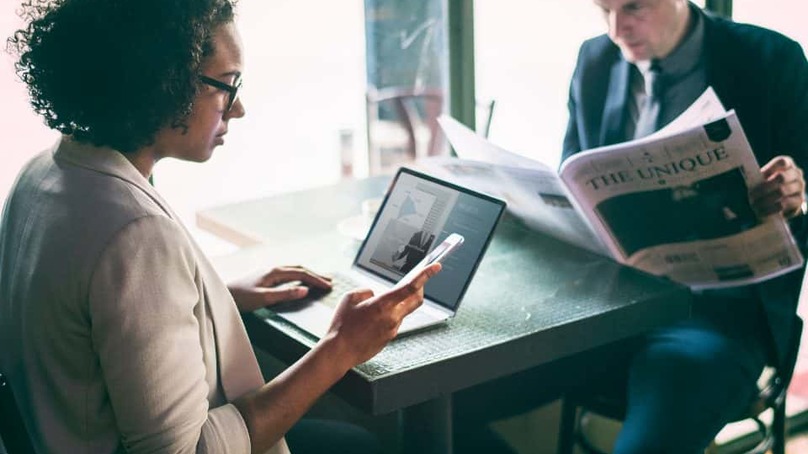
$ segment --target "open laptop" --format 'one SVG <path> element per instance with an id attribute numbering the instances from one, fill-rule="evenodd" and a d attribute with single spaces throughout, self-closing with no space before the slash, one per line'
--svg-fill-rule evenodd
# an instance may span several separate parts
<path id="1" fill-rule="evenodd" d="M 327 333 L 335 308 L 345 292 L 357 288 L 370 288 L 377 294 L 389 290 L 415 265 L 452 233 L 463 235 L 463 244 L 442 262 L 442 270 L 428 281 L 424 290 L 424 304 L 405 318 L 398 330 L 401 334 L 440 324 L 454 316 L 490 241 L 505 208 L 504 201 L 452 184 L 407 168 L 400 168 L 349 270 L 334 276 L 332 292 L 324 293 L 311 289 L 309 295 L 303 300 L 292 301 L 271 307 L 271 311 L 319 339 Z"/>

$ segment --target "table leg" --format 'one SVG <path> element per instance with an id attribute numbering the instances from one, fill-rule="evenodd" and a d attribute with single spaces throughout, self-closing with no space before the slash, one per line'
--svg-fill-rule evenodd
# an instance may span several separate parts
<path id="1" fill-rule="evenodd" d="M 408 454 L 452 454 L 452 402 L 451 395 L 446 395 L 415 405 L 402 409 L 402 419 L 403 453 Z"/>

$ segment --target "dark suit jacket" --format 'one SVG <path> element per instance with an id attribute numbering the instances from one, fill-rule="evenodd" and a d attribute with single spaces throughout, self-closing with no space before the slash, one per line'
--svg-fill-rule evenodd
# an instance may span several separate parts
<path id="1" fill-rule="evenodd" d="M 736 23 L 708 15 L 695 8 L 705 21 L 705 59 L 708 85 L 713 87 L 727 109 L 735 109 L 760 166 L 781 154 L 791 155 L 798 166 L 808 171 L 808 62 L 799 44 L 775 32 L 758 27 Z M 564 142 L 562 160 L 582 150 L 616 143 L 623 140 L 629 97 L 630 65 L 606 35 L 587 40 L 582 46 L 570 88 L 569 104 L 570 118 Z M 799 319 L 795 316 L 802 273 L 794 272 L 756 286 L 762 301 L 777 358 L 782 360 Z M 804 216 L 791 222 L 792 231 L 804 254 L 808 224 Z"/>

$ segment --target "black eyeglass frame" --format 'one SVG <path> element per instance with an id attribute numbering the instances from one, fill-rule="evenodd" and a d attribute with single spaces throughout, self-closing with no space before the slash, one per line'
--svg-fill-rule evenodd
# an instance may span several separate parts
<path id="1" fill-rule="evenodd" d="M 224 113 L 229 112 L 237 99 L 239 91 L 242 86 L 242 79 L 240 74 L 237 75 L 233 85 L 230 85 L 207 76 L 199 75 L 199 79 L 202 83 L 227 92 L 228 94 L 228 101 Z"/>

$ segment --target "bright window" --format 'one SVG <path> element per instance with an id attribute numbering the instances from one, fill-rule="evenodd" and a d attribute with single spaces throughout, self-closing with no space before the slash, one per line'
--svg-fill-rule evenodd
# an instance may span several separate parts
<path id="1" fill-rule="evenodd" d="M 225 145 L 217 149 L 209 162 L 200 165 L 170 160 L 159 163 L 155 171 L 155 185 L 190 226 L 194 223 L 194 212 L 202 208 L 337 182 L 340 177 L 340 135 L 352 134 L 356 154 L 365 147 L 365 52 L 363 0 L 301 2 L 288 0 L 238 2 L 237 19 L 245 50 L 244 88 L 240 97 L 246 108 L 246 117 L 231 121 Z M 358 164 L 364 164 L 366 158 L 357 155 Z"/>
<path id="2" fill-rule="evenodd" d="M 225 145 L 217 149 L 209 162 L 201 165 L 171 160 L 160 162 L 155 169 L 155 185 L 197 236 L 204 239 L 205 235 L 193 228 L 195 212 L 206 207 L 336 182 L 340 177 L 340 141 L 346 134 L 351 135 L 359 173 L 368 160 L 364 153 L 366 140 L 364 0 L 298 2 L 289 0 L 274 0 L 269 2 L 239 2 L 237 19 L 245 49 L 244 87 L 240 95 L 248 114 L 243 118 L 232 121 Z M 0 168 L 0 201 L 4 199 L 22 165 L 35 154 L 56 141 L 59 134 L 47 128 L 29 106 L 24 85 L 15 79 L 12 56 L 4 52 L 0 56 L 0 95 L 3 105 L 0 113 L 5 149 Z M 0 34 L 3 40 L 23 25 L 15 13 L 19 1 L 0 1 Z"/>

